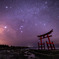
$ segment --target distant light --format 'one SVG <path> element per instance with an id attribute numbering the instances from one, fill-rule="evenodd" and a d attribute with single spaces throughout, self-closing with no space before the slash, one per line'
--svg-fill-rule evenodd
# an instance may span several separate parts
<path id="1" fill-rule="evenodd" d="M 34 47 L 32 45 L 28 45 L 28 47 Z"/>

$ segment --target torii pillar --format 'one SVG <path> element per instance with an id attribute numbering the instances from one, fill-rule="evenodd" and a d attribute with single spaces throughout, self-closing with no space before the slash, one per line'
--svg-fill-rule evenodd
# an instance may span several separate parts
<path id="1" fill-rule="evenodd" d="M 40 50 L 45 49 L 45 43 L 42 43 L 42 39 L 43 39 L 41 35 L 39 38 L 40 43 L 39 41 L 38 44 L 38 49 L 42 49 Z"/>

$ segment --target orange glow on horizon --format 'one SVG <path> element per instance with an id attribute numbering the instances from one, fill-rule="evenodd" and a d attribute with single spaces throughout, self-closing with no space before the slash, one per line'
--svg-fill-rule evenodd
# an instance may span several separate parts
<path id="1" fill-rule="evenodd" d="M 5 44 L 4 40 L 0 40 L 0 44 Z"/>
<path id="2" fill-rule="evenodd" d="M 3 34 L 4 29 L 2 28 L 0 28 L 0 34 Z"/>

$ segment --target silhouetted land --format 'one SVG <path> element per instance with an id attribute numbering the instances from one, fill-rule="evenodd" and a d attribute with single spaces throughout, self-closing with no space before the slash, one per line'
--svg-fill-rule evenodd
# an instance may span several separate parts
<path id="1" fill-rule="evenodd" d="M 59 59 L 59 50 L 39 50 L 31 49 L 27 47 L 13 46 L 4 45 L 0 45 L 0 59 Z"/>

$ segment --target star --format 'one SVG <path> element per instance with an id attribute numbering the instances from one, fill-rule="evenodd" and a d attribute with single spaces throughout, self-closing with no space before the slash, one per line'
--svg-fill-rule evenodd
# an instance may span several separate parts
<path id="1" fill-rule="evenodd" d="M 46 25 L 45 23 L 44 26 Z"/>
<path id="2" fill-rule="evenodd" d="M 7 9 L 8 7 L 9 6 L 4 7 Z"/>
<path id="3" fill-rule="evenodd" d="M 23 19 L 22 21 L 24 22 L 26 20 Z"/>
<path id="4" fill-rule="evenodd" d="M 7 27 L 8 26 L 4 26 L 5 30 Z"/>
<path id="5" fill-rule="evenodd" d="M 22 29 L 21 32 L 22 33 L 23 33 Z"/>
<path id="6" fill-rule="evenodd" d="M 45 5 L 46 4 L 49 2 L 45 1 Z"/>
<path id="7" fill-rule="evenodd" d="M 21 30 L 23 28 L 20 27 L 19 29 Z"/>
<path id="8" fill-rule="evenodd" d="M 23 28 L 23 26 L 19 26 L 22 28 Z"/>
<path id="9" fill-rule="evenodd" d="M 37 26 L 37 24 L 34 25 Z"/>

